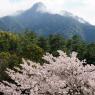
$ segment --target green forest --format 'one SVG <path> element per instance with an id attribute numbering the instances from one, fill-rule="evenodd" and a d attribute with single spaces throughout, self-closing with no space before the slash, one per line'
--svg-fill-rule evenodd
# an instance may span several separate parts
<path id="1" fill-rule="evenodd" d="M 11 68 L 11 69 L 15 66 L 19 66 L 22 60 L 22 58 L 29 59 L 38 62 L 40 62 L 42 66 L 43 62 L 42 57 L 46 52 L 52 53 L 54 56 L 58 56 L 57 50 L 61 50 L 65 52 L 69 55 L 70 55 L 72 51 L 76 51 L 78 54 L 78 58 L 81 60 L 86 59 L 87 63 L 90 64 L 95 64 L 95 43 L 88 43 L 82 40 L 81 37 L 80 37 L 76 35 L 74 36 L 70 39 L 65 39 L 63 35 L 57 34 L 46 36 L 40 36 L 31 31 L 26 30 L 25 32 L 21 33 L 3 32 L 2 30 L 0 33 L 0 74 L 0 80 L 5 79 L 7 75 L 5 73 L 6 68 Z"/>

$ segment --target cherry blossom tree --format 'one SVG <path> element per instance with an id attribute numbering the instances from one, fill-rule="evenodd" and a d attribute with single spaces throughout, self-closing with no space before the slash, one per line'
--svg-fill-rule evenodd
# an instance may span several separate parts
<path id="1" fill-rule="evenodd" d="M 15 84 L 4 81 L 0 83 L 0 92 L 4 93 L 4 95 L 95 95 L 95 66 L 93 65 L 87 65 L 85 61 L 81 61 L 77 58 L 77 54 L 78 53 L 74 52 L 69 56 L 65 55 L 67 54 L 59 50 L 59 55 L 58 57 L 54 57 L 52 54 L 46 53 L 47 54 L 43 56 L 43 58 L 45 61 L 45 62 L 42 66 L 38 63 L 33 62 L 29 60 L 21 59 L 23 60 L 23 64 L 21 64 L 21 68 L 17 68 L 16 66 L 15 70 L 7 69 L 7 74 L 12 78 L 10 79 L 14 80 L 14 83 Z M 83 64 L 85 63 L 86 65 L 84 66 Z"/>

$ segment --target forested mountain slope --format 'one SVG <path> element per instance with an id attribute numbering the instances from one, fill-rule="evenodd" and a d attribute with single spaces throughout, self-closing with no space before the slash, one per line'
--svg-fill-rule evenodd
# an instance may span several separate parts
<path id="1" fill-rule="evenodd" d="M 95 26 L 92 25 L 80 18 L 68 12 L 64 12 L 64 14 L 62 15 L 57 14 L 53 14 L 46 12 L 42 12 L 41 9 L 44 9 L 45 11 L 45 6 L 41 3 L 35 3 L 33 7 L 15 16 L 10 16 L 4 17 L 0 19 L 0 28 L 2 28 L 4 30 L 16 32 L 20 32 L 26 29 L 32 30 L 38 34 L 39 35 L 47 35 L 45 36 L 52 34 L 56 34 L 56 33 L 64 35 L 67 38 L 69 38 L 73 36 L 73 35 L 77 35 L 81 36 L 84 40 L 91 42 L 95 41 Z"/>

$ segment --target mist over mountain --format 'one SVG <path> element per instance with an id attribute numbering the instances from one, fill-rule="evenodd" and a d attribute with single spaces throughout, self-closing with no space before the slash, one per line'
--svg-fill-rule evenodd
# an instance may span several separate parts
<path id="1" fill-rule="evenodd" d="M 81 18 L 78 17 L 66 11 L 62 11 L 64 12 L 60 14 L 52 14 L 48 12 L 47 11 L 47 10 L 44 4 L 39 2 L 40 3 L 33 4 L 35 5 L 31 8 L 15 16 L 7 16 L 0 19 L 0 28 L 5 31 L 9 31 L 18 32 L 25 31 L 23 30 L 27 29 L 31 30 L 35 32 L 39 35 L 47 35 L 45 36 L 52 34 L 56 34 L 56 33 L 64 35 L 67 38 L 69 38 L 73 36 L 73 35 L 77 35 L 81 36 L 84 40 L 91 42 L 95 41 L 95 26 L 92 25 Z"/>

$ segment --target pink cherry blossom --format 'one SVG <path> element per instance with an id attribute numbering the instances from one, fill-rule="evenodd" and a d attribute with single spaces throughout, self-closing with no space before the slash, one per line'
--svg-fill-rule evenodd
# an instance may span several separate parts
<path id="1" fill-rule="evenodd" d="M 46 60 L 44 64 L 41 67 L 40 63 L 36 63 L 29 60 L 21 59 L 23 60 L 23 64 L 21 64 L 22 69 L 16 68 L 16 67 L 14 68 L 18 70 L 18 72 L 15 71 L 10 69 L 7 69 L 7 73 L 15 82 L 14 84 L 4 81 L 1 83 L 0 84 L 0 92 L 3 92 L 4 94 L 5 95 L 95 95 L 95 66 L 93 65 L 87 65 L 83 66 L 83 62 L 84 63 L 86 64 L 85 60 L 81 61 L 77 58 L 77 53 L 75 52 L 72 53 L 70 57 L 65 54 L 67 53 L 63 53 L 65 52 L 59 50 L 59 55 L 58 57 L 54 57 L 52 54 L 46 53 L 47 54 L 43 56 L 43 59 Z"/>

